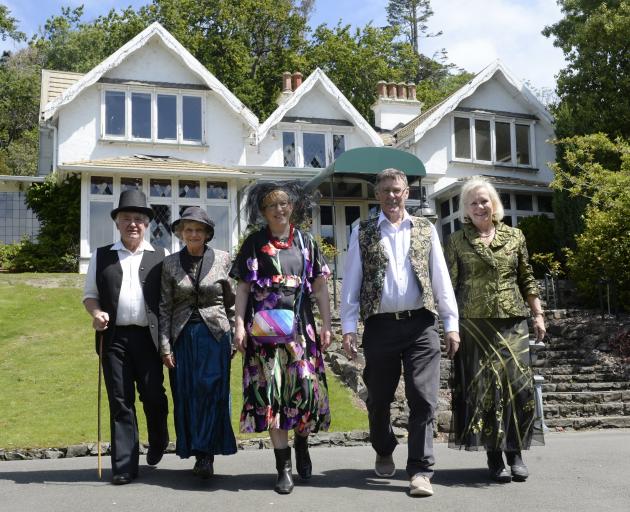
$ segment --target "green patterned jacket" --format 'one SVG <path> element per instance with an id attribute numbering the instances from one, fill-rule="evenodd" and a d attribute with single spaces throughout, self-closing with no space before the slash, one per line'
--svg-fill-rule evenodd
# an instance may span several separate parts
<path id="1" fill-rule="evenodd" d="M 529 316 L 529 309 L 524 302 L 529 295 L 539 296 L 538 286 L 529 263 L 525 239 L 522 231 L 499 222 L 495 223 L 496 233 L 490 245 L 486 247 L 473 225 L 467 224 L 449 238 L 445 251 L 445 255 L 458 304 L 460 318 L 505 318 Z"/>
<path id="2" fill-rule="evenodd" d="M 377 217 L 361 222 L 359 230 L 359 246 L 362 260 L 363 278 L 360 293 L 360 314 L 362 321 L 378 312 L 388 263 L 388 258 L 382 243 Z M 407 257 L 409 258 L 423 298 L 424 307 L 437 316 L 438 315 L 433 295 L 430 276 L 429 259 L 431 248 L 431 223 L 424 218 L 411 216 L 410 246 Z"/>

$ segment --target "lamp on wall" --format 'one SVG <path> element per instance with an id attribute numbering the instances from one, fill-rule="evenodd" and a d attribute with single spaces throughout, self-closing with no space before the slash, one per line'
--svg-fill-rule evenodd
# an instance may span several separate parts
<path id="1" fill-rule="evenodd" d="M 426 191 L 424 187 L 421 187 L 421 192 L 422 194 L 420 207 L 416 210 L 416 214 L 426 218 L 433 222 L 438 219 L 435 211 L 429 204 L 426 197 Z"/>

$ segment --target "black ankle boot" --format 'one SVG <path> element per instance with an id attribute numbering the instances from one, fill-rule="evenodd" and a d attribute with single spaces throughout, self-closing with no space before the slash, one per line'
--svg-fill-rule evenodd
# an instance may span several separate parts
<path id="1" fill-rule="evenodd" d="M 294 485 L 292 475 L 291 448 L 287 447 L 288 448 L 274 449 L 274 452 L 276 460 L 276 467 L 278 474 L 277 481 L 274 490 L 280 494 L 289 494 L 292 492 Z"/>
<path id="2" fill-rule="evenodd" d="M 497 482 L 502 483 L 507 483 L 511 481 L 511 477 L 510 473 L 506 469 L 503 460 L 502 451 L 487 451 L 487 461 L 491 479 Z"/>
<path id="3" fill-rule="evenodd" d="M 311 478 L 312 474 L 312 465 L 308 449 L 308 436 L 301 436 L 296 434 L 294 438 L 294 444 L 296 459 L 296 468 L 301 479 L 307 480 Z"/>
<path id="4" fill-rule="evenodd" d="M 529 476 L 528 469 L 523 460 L 520 451 L 511 451 L 509 452 L 505 452 L 507 464 L 510 466 L 511 470 L 512 478 L 516 481 L 522 482 L 526 480 Z"/>

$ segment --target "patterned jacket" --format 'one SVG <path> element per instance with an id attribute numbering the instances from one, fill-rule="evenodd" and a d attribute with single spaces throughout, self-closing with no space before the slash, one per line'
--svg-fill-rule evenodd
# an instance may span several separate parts
<path id="1" fill-rule="evenodd" d="M 474 226 L 467 224 L 450 237 L 445 251 L 445 255 L 458 304 L 460 318 L 498 318 L 527 317 L 530 313 L 524 302 L 528 295 L 539 296 L 539 290 L 529 262 L 525 239 L 521 230 L 510 227 L 502 223 L 496 223 L 496 234 L 489 247 L 485 245 Z"/>
<path id="2" fill-rule="evenodd" d="M 233 328 L 235 296 L 228 273 L 230 268 L 230 257 L 228 253 L 208 248 L 204 254 L 199 279 L 200 283 L 198 293 L 181 263 L 181 251 L 165 258 L 162 269 L 161 280 L 161 297 L 159 309 L 159 338 L 161 354 L 169 353 L 190 317 L 194 307 L 198 307 L 201 316 L 213 337 L 219 340 Z"/>
<path id="3" fill-rule="evenodd" d="M 363 321 L 370 316 L 378 313 L 380 305 L 385 276 L 388 263 L 387 255 L 381 241 L 380 231 L 377 217 L 361 222 L 358 233 L 362 264 L 363 276 L 360 293 L 360 316 Z M 431 225 L 427 219 L 411 216 L 410 248 L 408 253 L 424 302 L 424 307 L 437 316 L 431 283 L 429 267 L 429 259 L 431 248 Z"/>

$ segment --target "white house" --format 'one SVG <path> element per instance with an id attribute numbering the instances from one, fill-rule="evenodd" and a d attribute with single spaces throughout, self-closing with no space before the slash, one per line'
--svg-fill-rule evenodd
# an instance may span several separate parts
<path id="1" fill-rule="evenodd" d="M 85 273 L 92 250 L 115 239 L 115 229 L 109 215 L 121 191 L 134 186 L 144 191 L 157 214 L 148 231 L 149 241 L 178 251 L 178 241 L 171 235 L 169 226 L 188 205 L 203 206 L 216 223 L 214 246 L 231 251 L 244 228 L 241 214 L 245 187 L 256 179 L 310 179 L 343 152 L 354 147 L 391 145 L 414 153 L 423 160 L 428 172 L 422 188 L 413 184 L 411 209 L 420 206 L 424 189 L 439 207 L 440 222 L 453 229 L 452 215 L 461 178 L 474 174 L 488 174 L 502 180 L 500 190 L 515 202 L 509 213 L 516 217 L 546 210 L 547 184 L 552 177 L 546 163 L 553 159 L 553 149 L 547 140 L 553 136 L 550 115 L 498 62 L 474 78 L 468 85 L 434 108 L 422 114 L 411 84 L 395 84 L 393 94 L 384 84 L 374 106 L 377 128 L 370 125 L 319 68 L 303 81 L 301 73 L 284 73 L 278 108 L 263 123 L 159 24 L 154 23 L 85 75 L 44 70 L 42 80 L 40 169 L 81 175 L 81 228 L 80 271 Z M 338 245 L 345 248 L 352 223 L 377 211 L 370 184 L 348 178 L 335 184 L 336 218 L 332 215 L 328 188 L 321 188 L 322 198 L 313 216 L 315 232 L 328 239 L 335 224 Z M 531 208 L 521 201 L 526 194 L 531 198 Z"/>

